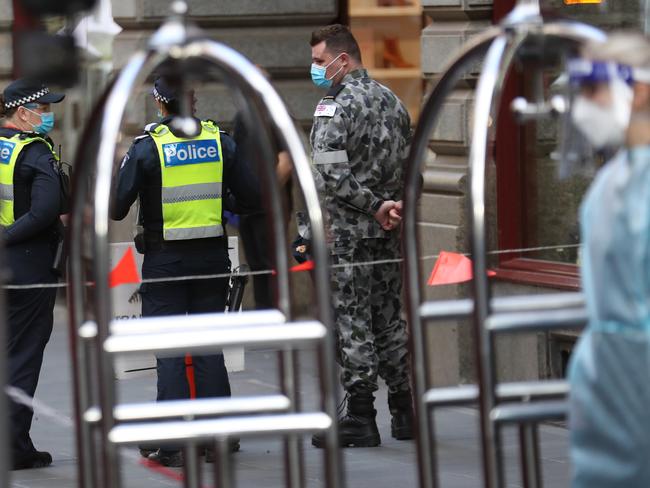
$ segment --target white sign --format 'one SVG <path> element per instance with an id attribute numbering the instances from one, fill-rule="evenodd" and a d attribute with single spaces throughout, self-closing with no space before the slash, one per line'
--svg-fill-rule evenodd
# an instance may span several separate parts
<path id="1" fill-rule="evenodd" d="M 128 320 L 141 317 L 141 298 L 139 292 L 140 284 L 124 284 L 112 288 L 113 318 L 117 320 Z M 125 379 L 148 375 L 154 375 L 156 370 L 156 361 L 153 354 L 141 354 L 137 355 L 116 356 L 114 367 L 117 379 Z M 127 250 L 131 248 L 136 261 L 139 274 L 141 270 L 143 256 L 136 251 L 133 242 L 111 243 L 111 270 L 122 258 Z M 244 347 L 233 347 L 224 349 L 225 362 L 228 372 L 244 370 Z M 228 241 L 230 261 L 233 269 L 239 266 L 238 247 L 238 238 L 230 236 Z"/>

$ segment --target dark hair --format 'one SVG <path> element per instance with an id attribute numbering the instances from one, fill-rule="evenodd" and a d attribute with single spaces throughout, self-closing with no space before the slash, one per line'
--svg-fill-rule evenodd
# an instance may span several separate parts
<path id="1" fill-rule="evenodd" d="M 179 115 L 181 111 L 180 108 L 180 101 L 176 99 L 173 99 L 166 103 L 161 101 L 162 104 L 170 115 Z"/>
<path id="2" fill-rule="evenodd" d="M 18 107 L 14 107 L 7 109 L 5 107 L 5 99 L 3 94 L 0 94 L 0 117 L 3 117 L 8 118 L 12 116 L 17 111 Z"/>
<path id="3" fill-rule="evenodd" d="M 318 29 L 312 32 L 310 43 L 312 47 L 324 41 L 327 49 L 330 53 L 338 55 L 344 52 L 359 62 L 361 62 L 361 55 L 358 43 L 350 31 L 346 26 L 339 24 L 333 24 Z"/>

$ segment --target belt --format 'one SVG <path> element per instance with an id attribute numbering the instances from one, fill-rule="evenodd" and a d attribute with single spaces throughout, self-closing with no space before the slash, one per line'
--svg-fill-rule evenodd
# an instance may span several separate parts
<path id="1" fill-rule="evenodd" d="M 145 233 L 144 237 L 145 247 L 145 252 L 170 250 L 168 251 L 188 251 L 208 248 L 213 249 L 221 247 L 227 250 L 227 242 L 225 236 L 186 240 L 165 241 L 161 235 L 155 235 Z"/>

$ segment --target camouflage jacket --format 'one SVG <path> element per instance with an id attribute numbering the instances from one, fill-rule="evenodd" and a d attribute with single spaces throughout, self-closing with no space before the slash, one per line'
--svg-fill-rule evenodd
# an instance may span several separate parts
<path id="1" fill-rule="evenodd" d="M 411 134 L 409 115 L 403 104 L 391 90 L 370 78 L 366 70 L 360 69 L 347 74 L 339 85 L 333 87 L 317 106 L 310 138 L 316 181 L 321 201 L 325 209 L 329 236 L 337 246 L 344 247 L 358 239 L 382 237 L 389 237 L 390 232 L 384 231 L 374 217 L 374 213 L 378 210 L 384 200 L 398 200 L 402 198 L 403 182 L 403 167 L 408 153 Z"/>

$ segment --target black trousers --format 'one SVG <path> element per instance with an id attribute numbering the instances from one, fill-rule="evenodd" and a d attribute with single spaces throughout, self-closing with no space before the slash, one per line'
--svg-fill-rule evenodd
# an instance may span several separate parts
<path id="1" fill-rule="evenodd" d="M 179 281 L 166 283 L 146 283 L 141 286 L 142 312 L 145 317 L 215 312 L 224 311 L 228 284 L 228 278 Z M 193 247 L 180 245 L 173 248 L 145 253 L 142 271 L 144 279 L 224 273 L 231 270 L 226 248 L 220 249 Z M 231 392 L 228 377 L 222 352 L 216 350 L 214 354 L 193 356 L 197 398 L 209 397 L 230 396 Z M 157 401 L 189 398 L 190 394 L 184 357 L 158 357 L 157 362 L 158 381 L 157 386 Z"/>
<path id="2" fill-rule="evenodd" d="M 272 247 L 272 243 L 270 240 L 270 234 L 267 228 L 267 218 L 266 214 L 261 214 L 244 215 L 240 217 L 239 233 L 242 239 L 243 246 L 247 261 L 252 271 L 270 270 L 273 266 L 273 261 L 271 257 Z M 266 309 L 273 308 L 274 305 L 271 275 L 254 275 L 253 278 L 255 309 Z"/>
<path id="3" fill-rule="evenodd" d="M 53 326 L 53 312 L 56 295 L 56 288 L 39 288 L 24 290 L 8 290 L 7 295 L 8 321 L 8 384 L 18 388 L 31 397 L 35 395 L 43 359 L 44 349 L 50 338 Z M 18 284 L 55 282 L 55 278 L 50 270 L 53 256 L 50 244 L 36 244 L 8 248 L 6 257 L 12 277 L 11 283 Z M 10 427 L 12 438 L 12 455 L 14 460 L 23 457 L 35 449 L 29 434 L 32 422 L 33 412 L 29 407 L 10 401 Z"/>

